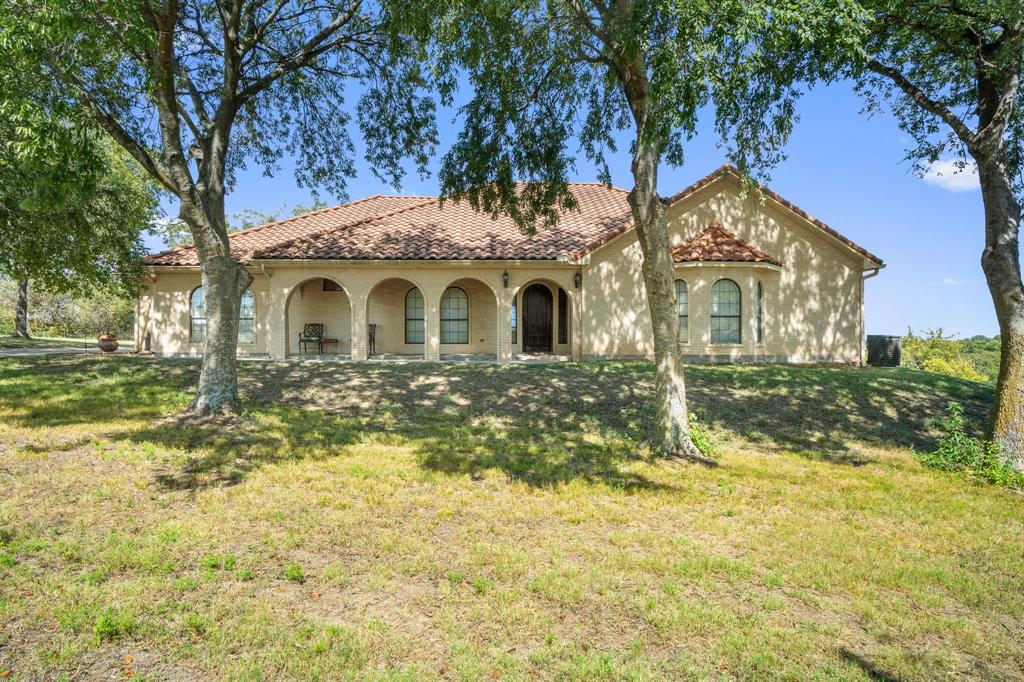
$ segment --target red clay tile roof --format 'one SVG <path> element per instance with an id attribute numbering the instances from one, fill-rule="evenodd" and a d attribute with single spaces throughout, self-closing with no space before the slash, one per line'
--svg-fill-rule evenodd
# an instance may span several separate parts
<path id="1" fill-rule="evenodd" d="M 245 264 L 251 260 L 255 251 L 306 235 L 347 226 L 371 217 L 378 217 L 432 200 L 432 197 L 416 197 L 377 195 L 337 206 L 317 210 L 298 216 L 229 234 L 229 242 L 232 256 L 240 263 Z M 144 257 L 144 263 L 148 265 L 179 266 L 195 266 L 200 263 L 194 246 L 188 245 Z"/>
<path id="2" fill-rule="evenodd" d="M 631 215 L 625 190 L 611 189 L 599 184 L 574 183 L 569 186 L 578 203 L 580 210 L 563 213 L 556 228 L 538 230 L 534 236 L 524 235 L 509 217 L 503 215 L 493 220 L 489 215 L 478 213 L 467 203 L 446 202 L 442 209 L 438 200 L 428 201 L 391 214 L 293 239 L 258 251 L 254 257 L 269 260 L 291 259 L 341 260 L 552 260 L 568 258 L 630 223 Z"/>
<path id="3" fill-rule="evenodd" d="M 471 208 L 467 203 L 446 202 L 443 210 L 437 197 L 375 196 L 230 234 L 231 255 L 242 264 L 255 260 L 549 260 L 580 258 L 633 227 L 626 191 L 592 183 L 570 183 L 570 189 L 578 201 L 579 210 L 563 213 L 556 229 L 541 229 L 533 237 L 524 235 L 506 215 L 494 219 Z M 195 248 L 190 245 L 147 256 L 143 263 L 153 266 L 198 266 Z M 768 196 L 872 261 L 882 261 L 763 186 L 761 188 Z M 687 196 L 727 174 L 739 177 L 732 167 L 727 164 L 664 202 L 670 204 Z M 766 262 L 775 262 L 763 254 Z"/>
<path id="4" fill-rule="evenodd" d="M 764 184 L 758 183 L 757 187 L 766 196 L 804 219 L 864 257 L 879 264 L 885 265 L 881 259 L 844 236 L 828 225 L 771 190 Z M 666 205 L 670 205 L 700 190 L 719 178 L 728 175 L 739 181 L 740 175 L 736 168 L 730 164 L 726 163 L 708 175 L 673 195 L 663 200 Z"/>
<path id="5" fill-rule="evenodd" d="M 771 257 L 725 229 L 718 222 L 711 222 L 707 228 L 688 240 L 671 249 L 672 258 L 676 262 L 693 262 L 702 261 L 725 262 L 763 262 L 781 266 L 781 262 Z"/>

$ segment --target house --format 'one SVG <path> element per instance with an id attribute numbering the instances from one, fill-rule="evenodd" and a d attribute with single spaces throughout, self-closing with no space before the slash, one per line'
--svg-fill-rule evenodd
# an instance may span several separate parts
<path id="1" fill-rule="evenodd" d="M 240 313 L 239 354 L 287 358 L 311 352 L 358 360 L 372 357 L 417 357 L 429 360 L 485 358 L 507 361 L 533 354 L 578 359 L 650 357 L 654 351 L 640 255 L 625 191 L 597 184 L 577 183 L 570 185 L 580 209 L 563 214 L 557 228 L 524 236 L 509 218 L 476 213 L 466 204 L 440 203 L 436 197 L 379 195 L 230 234 L 231 254 L 254 275 Z M 736 361 L 860 363 L 862 359 L 864 280 L 884 266 L 880 259 L 765 187 L 744 193 L 736 170 L 724 166 L 665 201 L 675 267 L 681 342 L 688 361 Z M 204 301 L 195 249 L 187 245 L 147 257 L 148 278 L 139 291 L 135 347 L 161 354 L 201 354 L 205 333 Z M 308 323 L 322 324 L 325 346 L 300 347 L 300 336 Z"/>

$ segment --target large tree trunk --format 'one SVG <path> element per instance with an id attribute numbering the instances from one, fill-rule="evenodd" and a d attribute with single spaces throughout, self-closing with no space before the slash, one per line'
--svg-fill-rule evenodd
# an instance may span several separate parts
<path id="1" fill-rule="evenodd" d="M 207 318 L 207 334 L 198 391 L 189 408 L 190 413 L 201 415 L 216 413 L 235 413 L 241 410 L 237 387 L 237 359 L 236 352 L 241 295 L 252 281 L 252 276 L 229 258 L 219 256 L 203 261 L 201 267 Z"/>
<path id="2" fill-rule="evenodd" d="M 241 409 L 237 386 L 237 338 L 241 296 L 253 280 L 252 275 L 231 258 L 227 232 L 224 226 L 224 195 L 219 189 L 206 194 L 206 201 L 201 204 L 183 200 L 181 216 L 190 226 L 199 257 L 206 310 L 206 339 L 198 390 L 187 411 L 193 414 L 236 413 Z"/>
<path id="3" fill-rule="evenodd" d="M 1021 207 L 1014 195 L 1012 181 L 1008 172 L 1009 164 L 1000 138 L 998 149 L 986 154 L 984 149 L 975 151 L 985 210 L 985 247 L 981 260 L 995 308 L 1001 334 L 1001 362 L 990 423 L 990 437 L 1001 446 L 1018 469 L 1024 469 L 1024 286 L 1021 275 L 1019 244 L 1019 231 Z"/>
<path id="4" fill-rule="evenodd" d="M 654 443 L 659 450 L 670 455 L 696 456 L 700 454 L 692 440 L 686 404 L 686 391 L 679 342 L 678 313 L 676 305 L 674 267 L 669 251 L 670 244 L 664 206 L 657 192 L 657 176 L 660 156 L 651 144 L 643 143 L 642 138 L 637 141 L 632 167 L 634 186 L 628 197 L 643 257 L 642 268 L 653 332 L 656 370 L 655 392 L 656 412 Z"/>
<path id="5" fill-rule="evenodd" d="M 12 336 L 26 339 L 30 337 L 28 318 L 28 290 L 29 282 L 25 279 L 21 279 L 18 284 L 18 297 L 16 305 L 15 318 L 15 328 Z"/>

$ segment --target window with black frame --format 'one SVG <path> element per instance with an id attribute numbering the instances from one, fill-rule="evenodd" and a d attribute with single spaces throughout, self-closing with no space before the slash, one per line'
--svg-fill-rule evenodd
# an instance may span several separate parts
<path id="1" fill-rule="evenodd" d="M 469 344 L 469 303 L 468 296 L 465 291 L 457 287 L 448 287 L 442 296 L 440 305 L 441 339 L 441 344 Z"/>
<path id="2" fill-rule="evenodd" d="M 424 323 L 424 300 L 422 295 L 418 288 L 414 287 L 407 292 L 405 300 L 405 344 L 420 344 L 424 343 L 424 332 L 425 328 Z"/>
<path id="3" fill-rule="evenodd" d="M 740 289 L 736 283 L 728 279 L 721 279 L 714 283 L 711 290 L 711 315 L 710 320 L 711 344 L 741 344 L 741 300 Z"/>

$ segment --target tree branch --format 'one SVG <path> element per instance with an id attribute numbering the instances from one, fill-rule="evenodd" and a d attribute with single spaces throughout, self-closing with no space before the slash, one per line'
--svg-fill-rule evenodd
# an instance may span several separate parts
<path id="1" fill-rule="evenodd" d="M 92 112 L 93 116 L 102 128 L 124 148 L 140 165 L 148 173 L 163 186 L 174 194 L 179 195 L 181 190 L 174 181 L 167 168 L 158 161 L 123 128 L 119 121 L 102 107 L 78 78 L 64 71 L 54 63 L 48 62 L 48 67 L 56 73 L 61 81 L 72 84 L 78 92 L 76 99 Z"/>
<path id="2" fill-rule="evenodd" d="M 940 118 L 949 125 L 957 136 L 965 145 L 972 146 L 975 140 L 975 135 L 968 126 L 947 107 L 931 98 L 922 90 L 910 81 L 897 69 L 886 65 L 872 58 L 867 65 L 870 70 L 889 79 L 902 91 L 924 109 Z"/>

